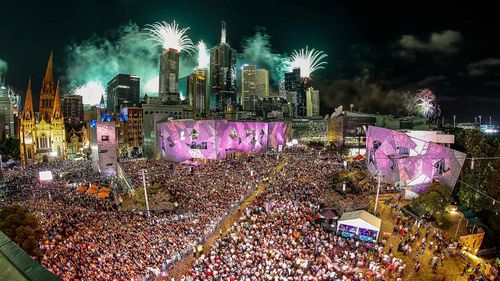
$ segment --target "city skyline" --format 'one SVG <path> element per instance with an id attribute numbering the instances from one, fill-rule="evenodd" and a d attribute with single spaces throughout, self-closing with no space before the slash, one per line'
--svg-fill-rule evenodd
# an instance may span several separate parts
<path id="1" fill-rule="evenodd" d="M 87 27 L 77 27 L 71 32 L 59 23 L 66 20 L 71 27 L 73 23 L 81 22 L 92 6 L 97 14 L 104 13 L 110 9 L 91 2 L 82 4 L 81 12 L 71 19 L 63 15 L 75 13 L 58 7 L 57 2 L 39 8 L 46 13 L 40 13 L 34 18 L 43 19 L 53 17 L 54 23 L 41 22 L 40 26 L 31 25 L 32 18 L 25 23 L 9 16 L 21 8 L 14 3 L 6 3 L 7 18 L 18 32 L 30 34 L 30 44 L 22 44 L 22 38 L 18 38 L 12 30 L 0 30 L 0 37 L 12 39 L 10 44 L 0 45 L 0 58 L 7 66 L 7 81 L 19 94 L 25 92 L 26 81 L 30 76 L 34 77 L 33 87 L 38 89 L 43 70 L 39 67 L 53 48 L 56 62 L 55 76 L 60 79 L 65 94 L 72 81 L 68 81 L 68 63 L 71 52 L 92 41 L 88 38 L 112 40 L 120 28 L 131 22 L 141 29 L 147 24 L 161 20 L 169 21 L 176 20 L 183 26 L 192 27 L 188 32 L 194 43 L 203 39 L 210 48 L 218 42 L 220 21 L 227 20 L 228 30 L 227 42 L 239 52 L 237 69 L 244 63 L 254 63 L 260 68 L 267 68 L 249 58 L 261 60 L 261 56 L 256 57 L 245 48 L 249 44 L 271 44 L 271 54 L 289 54 L 294 50 L 310 46 L 328 53 L 326 68 L 315 73 L 314 87 L 320 90 L 322 115 L 332 112 L 336 106 L 354 104 L 356 109 L 362 108 L 366 111 L 397 114 L 404 101 L 400 100 L 401 93 L 428 87 L 435 92 L 444 117 L 450 122 L 452 115 L 456 115 L 459 121 L 472 121 L 475 115 L 492 116 L 494 124 L 500 117 L 496 109 L 500 102 L 496 95 L 500 87 L 496 81 L 499 62 L 494 50 L 498 48 L 499 42 L 494 38 L 497 31 L 491 30 L 490 18 L 479 15 L 474 8 L 466 12 L 464 7 L 441 4 L 432 5 L 424 3 L 402 13 L 402 7 L 393 3 L 367 7 L 371 5 L 310 2 L 311 9 L 304 9 L 305 2 L 275 1 L 267 4 L 255 3 L 265 10 L 248 21 L 241 21 L 235 11 L 237 7 L 227 7 L 226 3 L 215 3 L 224 7 L 220 12 L 201 2 L 193 2 L 197 8 L 191 16 L 187 15 L 184 4 L 173 5 L 171 9 L 145 2 L 141 4 L 136 14 L 132 14 L 131 9 L 139 4 L 135 1 L 121 1 L 114 5 L 123 11 L 123 15 L 108 18 L 99 24 L 91 22 Z M 378 20 L 370 27 L 375 16 L 368 13 L 370 9 L 379 13 L 383 17 L 391 14 L 401 27 L 389 29 L 388 19 Z M 37 31 L 41 28 L 47 32 L 51 29 L 50 40 L 42 40 Z M 208 18 L 196 17 L 204 8 L 211 12 Z M 447 10 L 448 21 L 442 22 L 437 16 Z M 246 14 L 254 12 L 257 7 L 248 7 L 240 13 Z M 425 22 L 419 19 L 423 11 L 430 15 Z M 285 16 L 295 10 L 303 11 L 292 17 Z M 275 90 L 277 85 L 269 83 L 271 90 Z M 148 14 L 154 6 L 158 12 Z M 28 45 L 33 49 L 28 52 L 24 50 Z M 275 16 L 269 19 L 264 18 L 271 13 Z M 377 102 L 384 97 L 387 103 Z M 151 50 L 155 57 L 159 57 L 155 50 Z M 178 89 L 185 94 L 186 88 Z M 260 26 L 260 33 L 254 31 Z M 463 20 L 461 15 L 468 15 Z"/>

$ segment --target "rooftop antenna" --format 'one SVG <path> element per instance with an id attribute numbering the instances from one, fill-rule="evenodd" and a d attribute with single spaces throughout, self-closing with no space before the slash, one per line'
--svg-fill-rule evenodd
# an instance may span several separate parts
<path id="1" fill-rule="evenodd" d="M 226 44 L 226 22 L 224 21 L 222 21 L 221 34 L 221 44 Z"/>

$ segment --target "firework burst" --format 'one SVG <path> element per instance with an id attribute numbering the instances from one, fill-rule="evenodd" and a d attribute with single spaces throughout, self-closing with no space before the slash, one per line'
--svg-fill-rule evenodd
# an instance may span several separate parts
<path id="1" fill-rule="evenodd" d="M 209 64 L 210 57 L 205 43 L 201 40 L 202 41 L 199 41 L 197 45 L 198 57 L 198 68 L 207 68 Z"/>
<path id="2" fill-rule="evenodd" d="M 72 91 L 73 94 L 82 96 L 83 104 L 86 105 L 95 105 L 99 104 L 101 97 L 105 94 L 105 90 L 101 82 L 97 81 L 91 81 L 79 86 Z"/>
<path id="3" fill-rule="evenodd" d="M 434 93 L 429 89 L 421 89 L 417 91 L 417 92 L 411 102 L 410 106 L 410 110 L 414 113 L 421 116 L 428 118 L 430 121 L 440 116 L 440 108 L 436 101 L 436 97 Z"/>
<path id="4" fill-rule="evenodd" d="M 315 50 L 316 49 L 309 49 L 307 45 L 306 48 L 301 48 L 303 49 L 293 51 L 293 52 L 290 58 L 290 62 L 289 71 L 293 70 L 295 68 L 300 68 L 301 76 L 303 78 L 310 78 L 311 74 L 315 71 L 324 68 L 324 65 L 328 63 L 322 60 L 328 56 L 324 52 Z"/>
<path id="5" fill-rule="evenodd" d="M 151 24 L 147 24 L 143 31 L 149 36 L 151 41 L 152 40 L 156 42 L 155 46 L 156 45 L 161 45 L 165 49 L 174 49 L 179 52 L 184 51 L 190 54 L 196 50 L 190 38 L 185 34 L 190 28 L 188 27 L 180 29 L 178 24 L 174 20 L 171 24 L 164 21 Z"/>

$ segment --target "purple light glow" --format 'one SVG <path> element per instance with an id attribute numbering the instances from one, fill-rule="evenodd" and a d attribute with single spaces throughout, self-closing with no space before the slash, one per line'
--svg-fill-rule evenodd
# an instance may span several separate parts
<path id="1" fill-rule="evenodd" d="M 398 183 L 402 186 L 410 187 L 411 191 L 418 193 L 426 189 L 435 178 L 442 184 L 451 188 L 454 187 L 462 167 L 465 160 L 465 154 L 442 145 L 411 137 L 402 132 L 371 126 L 369 126 L 366 136 L 367 162 L 368 168 L 372 175 L 383 174 L 383 182 L 394 184 Z"/>
<path id="2" fill-rule="evenodd" d="M 255 153 L 265 152 L 269 146 L 271 148 L 276 148 L 280 145 L 285 145 L 286 139 L 286 129 L 287 127 L 285 122 L 235 122 L 223 120 L 185 120 L 181 121 L 171 121 L 158 124 L 158 133 L 159 131 L 158 143 L 161 153 L 163 159 L 179 162 L 195 158 L 202 159 L 224 159 L 228 153 L 236 152 Z"/>

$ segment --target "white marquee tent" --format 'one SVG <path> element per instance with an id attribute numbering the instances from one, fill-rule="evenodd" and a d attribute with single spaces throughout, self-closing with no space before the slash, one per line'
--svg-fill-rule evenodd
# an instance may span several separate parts
<path id="1" fill-rule="evenodd" d="M 352 233 L 356 235 L 360 235 L 360 229 L 370 230 L 376 233 L 375 237 L 373 237 L 376 242 L 380 231 L 381 223 L 381 219 L 380 219 L 364 210 L 357 210 L 359 211 L 348 212 L 344 213 L 341 217 L 338 222 L 337 228 L 337 232 L 342 229 L 342 226 L 348 226 Z"/>

